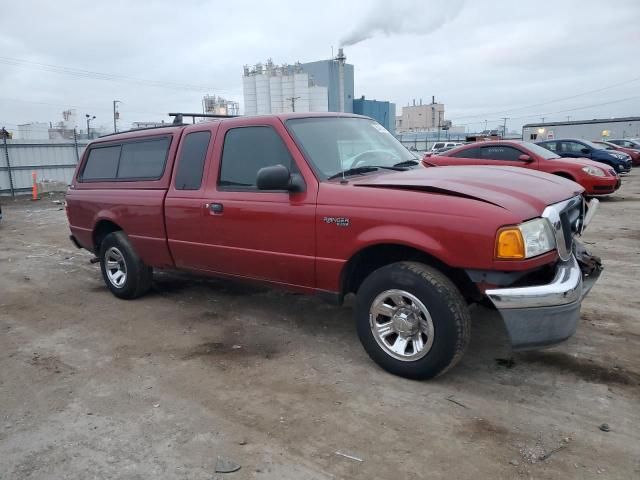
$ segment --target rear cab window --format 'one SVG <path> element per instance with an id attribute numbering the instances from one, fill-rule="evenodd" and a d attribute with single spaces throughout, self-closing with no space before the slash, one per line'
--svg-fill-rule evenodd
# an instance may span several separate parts
<path id="1" fill-rule="evenodd" d="M 166 171 L 172 139 L 171 135 L 125 139 L 104 144 L 95 144 L 90 146 L 81 170 L 77 177 L 79 183 L 99 182 L 156 181 L 162 179 Z"/>
<path id="2" fill-rule="evenodd" d="M 183 141 L 183 145 L 179 155 L 175 180 L 175 190 L 199 190 L 202 185 L 203 175 L 209 146 L 211 139 L 211 131 L 198 131 L 186 134 Z"/>

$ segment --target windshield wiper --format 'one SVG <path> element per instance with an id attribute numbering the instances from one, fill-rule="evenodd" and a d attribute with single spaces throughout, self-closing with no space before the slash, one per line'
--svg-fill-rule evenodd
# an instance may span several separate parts
<path id="1" fill-rule="evenodd" d="M 360 174 L 367 173 L 375 171 L 379 169 L 384 169 L 396 171 L 404 171 L 407 169 L 394 165 L 395 166 L 372 165 L 364 165 L 366 166 L 361 166 L 347 169 L 339 172 L 327 178 L 329 180 L 345 176 L 355 175 Z"/>
<path id="2" fill-rule="evenodd" d="M 362 166 L 360 167 L 350 168 L 339 172 L 335 174 L 328 177 L 327 180 L 331 180 L 337 178 L 345 176 L 355 175 L 365 173 L 372 172 L 378 170 L 378 167 L 370 166 Z"/>
<path id="3" fill-rule="evenodd" d="M 418 165 L 420 162 L 417 160 L 412 160 L 407 160 L 397 163 L 392 166 L 396 167 L 406 167 Z"/>

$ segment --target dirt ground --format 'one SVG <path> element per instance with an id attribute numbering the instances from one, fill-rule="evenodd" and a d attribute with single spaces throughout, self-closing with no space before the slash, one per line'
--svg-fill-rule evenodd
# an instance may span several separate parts
<path id="1" fill-rule="evenodd" d="M 472 343 L 461 364 L 441 378 L 427 382 L 410 381 L 387 374 L 370 361 L 357 340 L 350 307 L 334 308 L 316 299 L 225 282 L 166 273 L 157 274 L 153 292 L 138 301 L 123 301 L 112 296 L 103 284 L 97 265 L 89 265 L 89 254 L 70 245 L 64 210 L 49 197 L 38 202 L 3 200 L 4 218 L 0 231 L 0 479 L 330 479 L 381 479 L 640 478 L 640 167 L 625 178 L 620 192 L 605 200 L 584 238 L 607 268 L 583 306 L 582 322 L 576 335 L 567 343 L 544 351 L 512 354 L 497 313 L 479 307 L 474 309 Z M 235 473 L 215 474 L 216 457 L 227 457 L 243 467 Z"/>

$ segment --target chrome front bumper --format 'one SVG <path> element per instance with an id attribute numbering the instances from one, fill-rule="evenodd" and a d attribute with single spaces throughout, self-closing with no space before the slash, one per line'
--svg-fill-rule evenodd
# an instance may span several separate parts
<path id="1" fill-rule="evenodd" d="M 583 250 L 577 249 L 576 254 L 572 253 L 568 259 L 557 264 L 554 278 L 550 283 L 543 285 L 509 288 L 489 289 L 485 293 L 501 314 L 514 349 L 534 348 L 558 343 L 565 340 L 575 333 L 579 319 L 582 300 L 589 292 L 601 274 L 599 260 L 590 263 L 591 256 Z M 589 274 L 584 273 L 576 258 L 577 253 Z"/>

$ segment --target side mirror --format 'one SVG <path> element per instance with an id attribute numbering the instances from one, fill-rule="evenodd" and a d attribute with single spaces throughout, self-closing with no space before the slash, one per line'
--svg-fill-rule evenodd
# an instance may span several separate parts
<path id="1" fill-rule="evenodd" d="M 583 148 L 579 151 L 584 154 L 588 154 L 592 152 L 591 151 L 589 148 Z"/>
<path id="2" fill-rule="evenodd" d="M 533 161 L 533 160 L 529 155 L 525 154 L 521 154 L 518 158 L 519 161 L 527 162 L 528 163 Z"/>
<path id="3" fill-rule="evenodd" d="M 293 192 L 297 192 L 304 191 L 304 182 L 301 176 L 295 173 L 291 174 L 288 168 L 281 164 L 264 167 L 258 170 L 256 184 L 258 189 L 263 190 L 285 190 Z"/>

